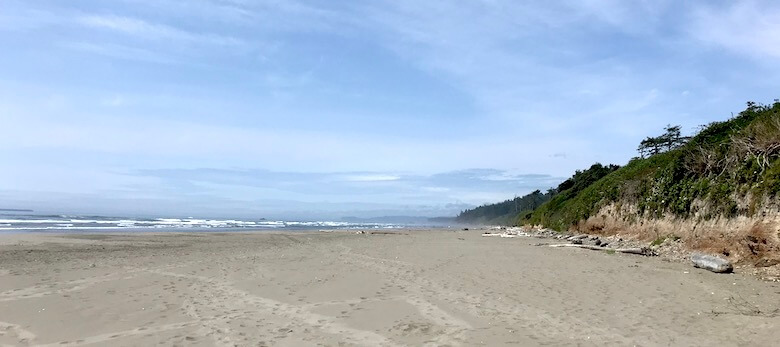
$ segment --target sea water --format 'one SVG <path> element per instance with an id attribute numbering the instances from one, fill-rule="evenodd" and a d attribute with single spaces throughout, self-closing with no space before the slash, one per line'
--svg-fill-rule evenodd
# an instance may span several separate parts
<path id="1" fill-rule="evenodd" d="M 336 221 L 296 221 L 253 219 L 224 219 L 190 218 L 131 218 L 99 216 L 63 215 L 45 215 L 41 214 L 0 212 L 0 232 L 53 231 L 79 231 L 83 232 L 130 231 L 239 231 L 262 230 L 327 230 L 350 229 L 396 229 L 410 226 L 401 224 L 385 223 L 360 223 Z"/>

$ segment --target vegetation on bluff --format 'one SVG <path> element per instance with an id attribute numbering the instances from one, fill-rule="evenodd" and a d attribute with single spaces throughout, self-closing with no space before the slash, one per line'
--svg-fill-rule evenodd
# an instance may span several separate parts
<path id="1" fill-rule="evenodd" d="M 551 189 L 544 193 L 538 190 L 524 196 L 493 204 L 487 204 L 471 209 L 463 211 L 456 217 L 456 221 L 460 223 L 471 224 L 488 224 L 505 225 L 514 223 L 518 214 L 528 212 L 537 208 L 547 201 L 556 194 L 556 189 Z"/>
<path id="2" fill-rule="evenodd" d="M 527 195 L 504 201 L 499 203 L 483 205 L 473 209 L 463 211 L 457 216 L 456 220 L 461 223 L 484 224 L 512 224 L 516 222 L 518 215 L 527 215 L 550 200 L 564 200 L 592 184 L 608 174 L 618 169 L 618 165 L 610 165 L 606 166 L 596 163 L 588 169 L 583 171 L 577 170 L 572 177 L 564 181 L 555 188 L 549 188 L 545 194 L 538 190 Z"/>
<path id="3" fill-rule="evenodd" d="M 612 172 L 579 191 L 561 191 L 557 197 L 532 212 L 519 216 L 518 223 L 541 224 L 559 230 L 568 229 L 595 214 L 603 207 L 609 204 L 630 204 L 636 207 L 636 217 L 657 218 L 670 215 L 679 217 L 708 219 L 720 216 L 731 217 L 738 215 L 752 216 L 764 202 L 774 200 L 780 192 L 780 101 L 770 106 L 748 103 L 747 109 L 728 121 L 711 123 L 684 144 L 679 142 L 663 148 L 647 158 L 634 158 L 624 167 Z"/>
<path id="4" fill-rule="evenodd" d="M 514 223 L 518 214 L 529 212 L 534 210 L 552 198 L 558 191 L 554 189 L 549 189 L 545 194 L 538 190 L 526 195 L 494 204 L 487 204 L 468 210 L 462 211 L 455 220 L 460 223 L 473 224 L 491 224 L 506 225 Z"/>
<path id="5" fill-rule="evenodd" d="M 594 164 L 591 168 L 576 173 L 557 187 L 543 194 L 539 190 L 524 197 L 463 211 L 456 219 L 461 222 L 493 224 L 539 224 L 558 230 L 565 230 L 575 227 L 609 205 L 623 207 L 632 212 L 628 219 L 674 217 L 706 220 L 718 217 L 753 216 L 765 203 L 776 203 L 780 192 L 780 101 L 770 105 L 761 105 L 749 102 L 746 109 L 727 121 L 715 122 L 703 127 L 693 138 L 680 136 L 680 126 L 667 126 L 663 135 L 644 139 L 637 149 L 640 155 L 624 166 Z"/>

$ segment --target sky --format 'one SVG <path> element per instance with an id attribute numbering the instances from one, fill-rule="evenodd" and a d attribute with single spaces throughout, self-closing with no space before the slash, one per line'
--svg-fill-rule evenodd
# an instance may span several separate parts
<path id="1" fill-rule="evenodd" d="M 451 216 L 465 208 L 553 187 L 574 172 L 596 162 L 626 164 L 643 137 L 658 135 L 666 124 L 680 124 L 688 134 L 703 124 L 726 119 L 743 109 L 746 101 L 770 103 L 780 95 L 780 3 L 774 1 L 633 1 L 605 0 L 535 1 L 495 0 L 453 1 L 376 0 L 364 1 L 246 0 L 0 0 L 0 208 L 26 208 L 50 212 L 161 216 L 178 215 L 305 219 L 392 215 Z"/>

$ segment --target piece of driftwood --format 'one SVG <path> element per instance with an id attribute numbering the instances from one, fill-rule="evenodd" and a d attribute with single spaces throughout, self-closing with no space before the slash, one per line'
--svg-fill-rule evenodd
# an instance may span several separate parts
<path id="1" fill-rule="evenodd" d="M 374 231 L 369 234 L 376 235 L 408 235 L 407 233 L 397 232 L 378 231 Z"/>
<path id="2" fill-rule="evenodd" d="M 615 249 L 616 252 L 631 254 L 643 255 L 648 256 L 653 256 L 657 255 L 654 251 L 649 248 L 645 247 L 640 247 L 636 248 L 627 248 Z"/>
<path id="3" fill-rule="evenodd" d="M 730 261 L 717 256 L 709 255 L 701 253 L 691 253 L 690 258 L 695 267 L 705 269 L 717 273 L 727 273 L 733 271 L 733 267 Z"/>
<path id="4" fill-rule="evenodd" d="M 499 233 L 483 233 L 482 236 L 485 237 L 496 236 L 500 236 L 503 234 Z"/>
<path id="5" fill-rule="evenodd" d="M 650 256 L 655 255 L 653 251 L 648 248 L 644 247 L 640 248 L 618 248 L 614 249 L 590 245 L 578 244 L 553 244 L 548 247 L 563 247 L 580 248 L 592 250 L 608 251 L 609 250 L 619 253 L 635 254 L 640 255 Z"/>
<path id="6" fill-rule="evenodd" d="M 607 250 L 606 248 L 594 246 L 593 245 L 577 244 L 553 244 L 548 246 L 557 248 L 560 247 L 565 247 L 580 248 L 592 250 Z"/>

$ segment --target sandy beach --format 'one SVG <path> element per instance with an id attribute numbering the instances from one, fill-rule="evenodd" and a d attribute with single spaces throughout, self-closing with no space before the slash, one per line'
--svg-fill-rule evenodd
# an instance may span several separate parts
<path id="1" fill-rule="evenodd" d="M 721 275 L 660 259 L 574 249 L 557 249 L 532 245 L 545 240 L 530 238 L 501 239 L 480 237 L 480 230 L 407 230 L 391 236 L 337 232 L 238 233 L 40 234 L 0 235 L 0 345 L 76 346 L 80 345 L 315 346 L 420 346 L 574 345 L 661 346 L 773 346 L 780 340 L 780 285 L 739 274 Z"/>

